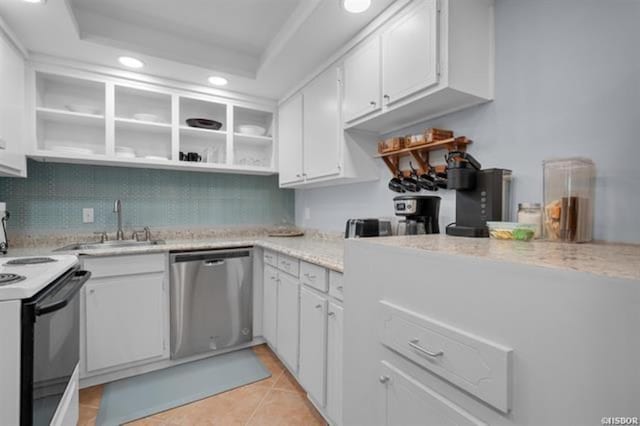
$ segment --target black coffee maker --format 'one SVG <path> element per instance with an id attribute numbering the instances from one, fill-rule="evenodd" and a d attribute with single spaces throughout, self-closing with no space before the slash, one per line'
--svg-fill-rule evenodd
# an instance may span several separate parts
<path id="1" fill-rule="evenodd" d="M 452 151 L 447 156 L 447 188 L 456 190 L 456 221 L 446 227 L 446 235 L 468 237 L 489 237 L 487 221 L 509 221 L 511 170 L 497 168 L 482 170 L 479 162 L 468 153 L 460 151 Z"/>
<path id="2" fill-rule="evenodd" d="M 398 222 L 397 235 L 439 234 L 439 220 L 438 222 L 440 202 L 441 198 L 437 196 L 417 195 L 404 195 L 393 198 L 395 214 L 405 218 Z"/>

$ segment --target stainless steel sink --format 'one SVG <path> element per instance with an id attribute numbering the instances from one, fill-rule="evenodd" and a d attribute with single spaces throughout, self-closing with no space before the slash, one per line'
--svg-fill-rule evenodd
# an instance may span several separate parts
<path id="1" fill-rule="evenodd" d="M 138 247 L 152 246 L 165 244 L 165 240 L 136 241 L 134 240 L 115 240 L 117 241 L 94 242 L 87 242 L 75 243 L 59 248 L 53 251 L 68 251 L 89 250 L 98 249 L 115 248 Z"/>

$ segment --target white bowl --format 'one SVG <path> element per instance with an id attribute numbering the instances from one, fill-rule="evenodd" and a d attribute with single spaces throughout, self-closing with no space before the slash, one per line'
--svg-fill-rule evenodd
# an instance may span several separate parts
<path id="1" fill-rule="evenodd" d="M 119 146 L 115 148 L 115 151 L 118 153 L 135 153 L 135 151 L 133 148 L 124 146 Z"/>
<path id="2" fill-rule="evenodd" d="M 160 120 L 159 116 L 155 114 L 147 113 L 137 113 L 133 115 L 133 119 L 140 121 L 155 122 L 159 122 Z"/>
<path id="3" fill-rule="evenodd" d="M 238 126 L 238 133 L 256 136 L 262 136 L 266 133 L 266 129 L 263 127 L 255 125 L 242 125 Z"/>
<path id="4" fill-rule="evenodd" d="M 69 104 L 64 106 L 68 111 L 87 114 L 97 115 L 101 114 L 101 110 L 97 107 L 89 105 L 81 104 Z"/>
<path id="5" fill-rule="evenodd" d="M 136 158 L 136 157 L 135 153 L 129 152 L 116 152 L 116 156 L 120 158 Z"/>

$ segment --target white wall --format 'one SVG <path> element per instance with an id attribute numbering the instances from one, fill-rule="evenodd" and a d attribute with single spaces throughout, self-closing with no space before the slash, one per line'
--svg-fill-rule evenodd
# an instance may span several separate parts
<path id="1" fill-rule="evenodd" d="M 496 96 L 493 102 L 456 113 L 393 133 L 399 135 L 417 132 L 432 126 L 449 128 L 474 140 L 470 151 L 486 167 L 512 168 L 514 175 L 514 205 L 519 202 L 542 202 L 542 160 L 551 157 L 582 156 L 593 158 L 597 167 L 595 239 L 614 241 L 640 242 L 640 27 L 640 0 L 496 0 Z M 346 186 L 296 191 L 296 223 L 301 226 L 326 230 L 342 230 L 347 218 L 393 215 L 391 201 L 394 194 L 385 188 L 391 175 L 380 165 L 380 181 Z M 443 197 L 441 227 L 454 218 L 454 195 L 450 193 Z M 304 219 L 305 207 L 310 209 L 310 219 Z"/>

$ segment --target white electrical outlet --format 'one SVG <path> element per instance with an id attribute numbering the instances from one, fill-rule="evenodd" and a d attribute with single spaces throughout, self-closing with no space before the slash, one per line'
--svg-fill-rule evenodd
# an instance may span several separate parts
<path id="1" fill-rule="evenodd" d="M 84 208 L 82 209 L 83 223 L 94 223 L 94 209 L 92 208 Z"/>

